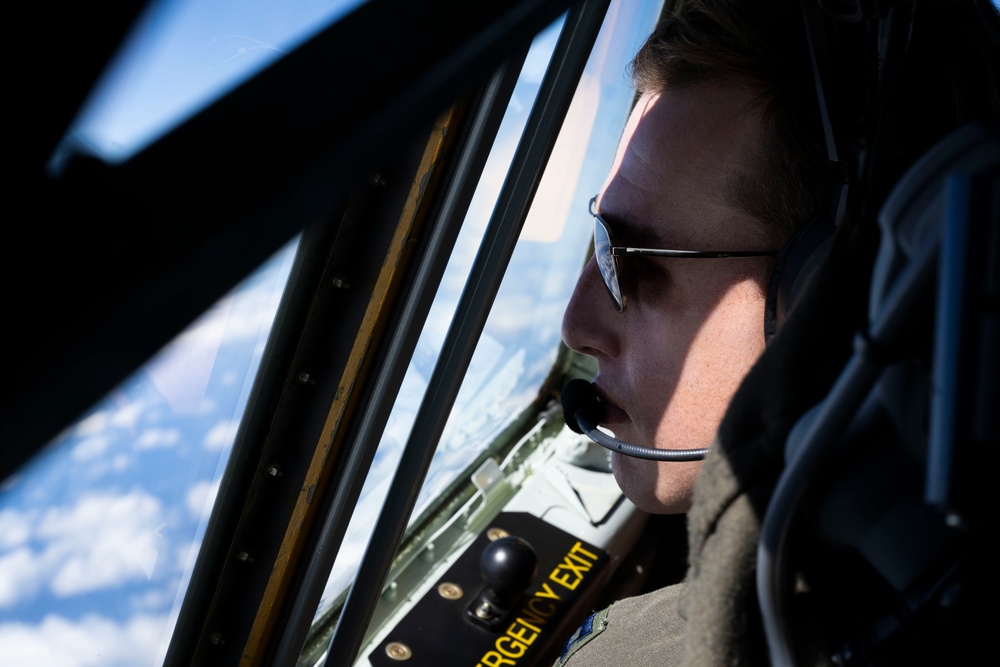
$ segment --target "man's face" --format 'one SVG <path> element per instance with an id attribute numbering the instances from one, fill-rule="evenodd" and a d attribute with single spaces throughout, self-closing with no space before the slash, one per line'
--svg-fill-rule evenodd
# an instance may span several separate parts
<path id="1" fill-rule="evenodd" d="M 563 339 L 573 349 L 596 358 L 599 370 L 593 384 L 608 406 L 601 424 L 629 443 L 661 448 L 688 449 L 709 447 L 732 394 L 764 348 L 763 317 L 767 275 L 766 260 L 745 258 L 705 259 L 630 257 L 618 259 L 626 302 L 624 312 L 617 313 L 599 274 L 595 259 L 591 259 L 580 277 L 563 320 Z M 594 207 L 608 223 L 615 245 L 694 250 L 767 250 L 774 245 L 754 222 L 730 203 L 730 178 L 754 161 L 761 132 L 756 117 L 745 112 L 750 93 L 734 85 L 708 83 L 677 91 L 643 94 L 628 122 L 613 166 Z M 612 463 L 617 483 L 636 505 L 653 513 L 687 512 L 700 463 L 651 462 L 612 453 Z"/>

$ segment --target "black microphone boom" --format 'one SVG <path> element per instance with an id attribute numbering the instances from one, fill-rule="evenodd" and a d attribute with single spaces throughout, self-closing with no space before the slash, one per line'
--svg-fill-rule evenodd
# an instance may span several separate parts
<path id="1" fill-rule="evenodd" d="M 582 379 L 574 379 L 565 384 L 561 397 L 566 424 L 575 432 L 585 435 L 598 444 L 612 451 L 629 456 L 647 460 L 681 462 L 703 460 L 709 450 L 705 449 L 677 450 L 661 449 L 639 446 L 610 436 L 597 429 L 596 425 L 599 420 L 600 408 L 600 400 L 590 382 Z"/>

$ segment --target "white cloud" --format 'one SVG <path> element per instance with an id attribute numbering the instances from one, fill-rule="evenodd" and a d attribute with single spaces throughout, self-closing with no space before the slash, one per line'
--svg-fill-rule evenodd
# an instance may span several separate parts
<path id="1" fill-rule="evenodd" d="M 111 415 L 109 410 L 98 410 L 88 415 L 79 421 L 75 428 L 75 434 L 82 436 L 88 436 L 97 434 L 105 430 L 109 426 Z"/>
<path id="2" fill-rule="evenodd" d="M 209 450 L 223 450 L 228 448 L 234 440 L 238 422 L 229 420 L 224 420 L 219 422 L 208 431 L 203 440 L 205 448 Z"/>
<path id="3" fill-rule="evenodd" d="M 208 507 L 213 503 L 219 487 L 219 481 L 199 481 L 192 486 L 188 491 L 186 495 L 186 505 L 191 516 L 199 520 Z"/>
<path id="4" fill-rule="evenodd" d="M 267 282 L 247 288 L 236 297 L 230 296 L 222 299 L 200 318 L 165 347 L 146 367 L 146 373 L 175 412 L 202 413 L 213 407 L 207 394 L 210 380 L 214 372 L 220 350 L 234 342 L 253 341 L 259 344 L 271 325 L 277 303 L 274 293 L 274 286 Z"/>
<path id="5" fill-rule="evenodd" d="M 23 547 L 0 556 L 0 608 L 11 606 L 20 599 L 33 595 L 41 585 L 43 577 L 43 567 L 32 550 Z"/>
<path id="6" fill-rule="evenodd" d="M 94 436 L 84 438 L 73 447 L 71 454 L 72 458 L 77 461 L 84 461 L 93 459 L 102 455 L 107 449 L 110 443 L 110 439 L 102 436 Z"/>
<path id="7" fill-rule="evenodd" d="M 7 549 L 18 546 L 26 542 L 30 535 L 33 521 L 32 517 L 25 513 L 3 508 L 0 512 L 0 548 Z"/>
<path id="8" fill-rule="evenodd" d="M 148 590 L 139 595 L 130 597 L 131 608 L 135 610 L 161 610 L 169 607 L 173 602 L 177 592 L 177 588 L 173 581 L 169 584 L 162 587 Z"/>
<path id="9" fill-rule="evenodd" d="M 243 292 L 238 300 L 230 296 L 221 300 L 164 350 L 173 352 L 172 348 L 188 348 L 189 354 L 191 347 L 214 352 L 221 343 L 242 339 L 255 339 L 261 331 L 269 328 L 274 316 L 274 307 L 271 284 L 256 285 L 248 291 Z"/>
<path id="10" fill-rule="evenodd" d="M 0 528 L 7 526 L 11 531 L 3 546 L 10 550 L 0 554 L 0 608 L 14 606 L 47 585 L 54 595 L 65 597 L 118 586 L 128 581 L 152 578 L 160 553 L 166 546 L 166 540 L 159 532 L 165 524 L 160 502 L 154 497 L 139 490 L 124 495 L 92 494 L 83 497 L 73 506 L 48 508 L 43 514 L 5 510 L 0 516 Z M 40 547 L 32 547 L 32 543 L 41 543 Z"/>
<path id="11" fill-rule="evenodd" d="M 152 667 L 157 663 L 168 628 L 167 616 L 138 615 L 121 624 L 97 615 L 88 615 L 77 621 L 50 614 L 37 625 L 16 622 L 0 624 L 0 663 L 6 667 Z"/>
<path id="12" fill-rule="evenodd" d="M 492 312 L 486 328 L 488 333 L 506 341 L 524 339 L 526 331 L 532 331 L 535 338 L 539 339 L 558 331 L 566 305 L 565 299 L 547 299 L 543 301 L 533 294 L 513 294 L 505 296 L 502 302 L 498 301 Z"/>
<path id="13" fill-rule="evenodd" d="M 109 416 L 111 424 L 117 428 L 123 429 L 131 431 L 135 428 L 139 421 L 140 416 L 146 407 L 143 402 L 134 400 L 131 397 L 126 400 L 123 395 L 121 402 L 114 404 Z"/>
<path id="14" fill-rule="evenodd" d="M 60 596 L 67 596 L 113 586 L 141 577 L 150 578 L 163 538 L 159 532 L 163 525 L 161 503 L 154 497 L 139 491 L 134 491 L 126 495 L 93 494 L 84 497 L 70 510 L 58 508 L 47 510 L 38 527 L 38 537 L 49 540 L 46 553 L 59 558 L 51 583 L 52 592 Z"/>
<path id="15" fill-rule="evenodd" d="M 103 436 L 112 429 L 120 429 L 128 431 L 134 430 L 145 407 L 142 402 L 129 399 L 119 392 L 115 392 L 102 402 L 100 407 L 80 420 L 72 429 L 72 434 L 78 437 L 85 438 Z"/>
<path id="16" fill-rule="evenodd" d="M 189 576 L 190 571 L 193 569 L 194 563 L 201 546 L 201 540 L 196 540 L 183 543 L 176 546 L 174 556 L 176 570 L 187 573 L 185 576 Z"/>
<path id="17" fill-rule="evenodd" d="M 142 450 L 161 448 L 168 448 L 173 446 L 179 442 L 181 437 L 180 432 L 176 429 L 150 429 L 145 431 L 135 440 L 134 445 L 135 449 Z"/>

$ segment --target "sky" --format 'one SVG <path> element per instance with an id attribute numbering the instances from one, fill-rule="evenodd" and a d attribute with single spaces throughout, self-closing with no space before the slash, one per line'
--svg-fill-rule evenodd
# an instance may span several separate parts
<path id="1" fill-rule="evenodd" d="M 21 665 L 152 665 L 160 660 L 184 584 L 190 574 L 207 517 L 252 379 L 246 370 L 257 365 L 291 260 L 293 247 L 282 251 L 232 295 L 220 302 L 141 370 L 52 443 L 49 448 L 4 483 L 0 496 L 0 663 L 6 667 Z"/>
<path id="2" fill-rule="evenodd" d="M 294 255 L 294 241 L 60 436 L 34 460 L 0 486 L 0 666 L 9 667 L 156 665 L 161 663 L 254 376 Z M 612 12 L 608 24 L 622 28 L 601 40 L 553 153 L 553 167 L 546 174 L 457 402 L 456 413 L 476 417 L 450 419 L 420 502 L 427 502 L 461 472 L 497 431 L 533 398 L 556 356 L 561 315 L 585 256 L 592 229 L 585 202 L 599 187 L 613 154 L 631 100 L 623 65 L 653 24 L 631 22 L 641 4 L 630 2 Z M 113 67 L 79 120 L 74 133 L 112 161 L 125 157 L 203 103 L 286 50 L 354 3 L 305 2 L 282 5 L 280 13 L 262 11 L 276 4 L 263 0 L 203 3 L 168 0 L 144 15 L 119 65 Z M 400 449 L 406 438 L 503 179 L 556 37 L 552 30 L 540 35 L 528 61 L 388 425 L 369 488 L 371 500 L 357 511 L 358 523 L 370 525 Z M 346 546 L 334 577 L 346 581 L 364 545 L 364 534 Z"/>
<path id="3" fill-rule="evenodd" d="M 246 79 L 360 4 L 364 0 L 300 0 L 280 4 L 269 0 L 213 0 L 207 3 L 190 0 L 160 0 L 150 3 L 123 44 L 119 55 L 99 82 L 75 124 L 74 137 L 112 163 L 126 158 L 182 119 Z"/>

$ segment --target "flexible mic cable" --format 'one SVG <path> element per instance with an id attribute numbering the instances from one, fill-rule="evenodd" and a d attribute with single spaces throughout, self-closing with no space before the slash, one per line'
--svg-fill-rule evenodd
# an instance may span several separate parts
<path id="1" fill-rule="evenodd" d="M 582 379 L 573 379 L 565 385 L 561 396 L 565 421 L 574 432 L 583 434 L 601 446 L 624 455 L 647 460 L 656 461 L 686 462 L 703 460 L 708 453 L 708 449 L 677 450 L 652 448 L 637 445 L 612 437 L 596 428 L 597 416 L 600 411 L 600 400 L 590 382 Z"/>

